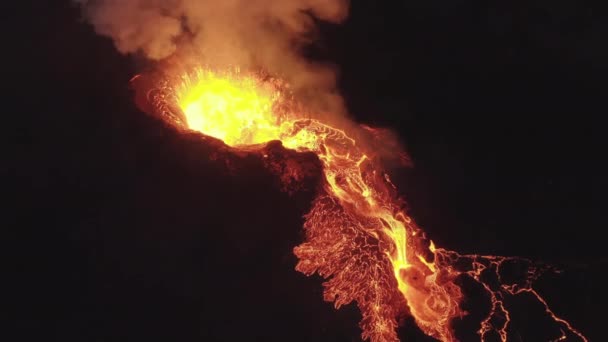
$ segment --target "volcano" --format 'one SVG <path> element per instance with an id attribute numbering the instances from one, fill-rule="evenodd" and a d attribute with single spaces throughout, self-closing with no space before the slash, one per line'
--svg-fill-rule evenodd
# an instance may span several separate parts
<path id="1" fill-rule="evenodd" d="M 10 152 L 6 165 L 9 200 L 7 232 L 8 287 L 5 313 L 16 332 L 6 340 L 117 341 L 346 341 L 361 340 L 366 326 L 356 300 L 335 310 L 333 302 L 325 302 L 324 276 L 297 265 L 303 260 L 316 260 L 293 251 L 308 241 L 307 221 L 314 207 L 328 203 L 319 197 L 327 183 L 322 159 L 314 151 L 298 151 L 280 140 L 259 141 L 255 148 L 240 149 L 220 138 L 170 122 L 183 117 L 179 105 L 159 112 L 154 91 L 135 97 L 129 87 L 141 81 L 152 91 L 163 83 L 143 72 L 149 63 L 117 54 L 112 44 L 80 21 L 79 11 L 69 5 L 19 3 L 34 20 L 24 27 L 24 15 L 10 16 L 9 23 L 20 28 L 7 69 L 9 88 L 5 105 Z M 500 340 L 505 316 L 499 312 L 483 325 L 491 308 L 491 296 L 483 284 L 507 299 L 509 340 L 581 339 L 562 322 L 554 320 L 523 279 L 529 279 L 553 312 L 593 342 L 606 339 L 600 323 L 605 305 L 603 240 L 597 238 L 604 216 L 605 169 L 599 161 L 606 145 L 600 118 L 605 106 L 598 84 L 604 70 L 590 37 L 572 50 L 567 37 L 521 43 L 522 32 L 534 32 L 555 38 L 551 32 L 535 32 L 540 17 L 525 4 L 512 5 L 527 16 L 514 21 L 523 27 L 505 32 L 504 16 L 462 8 L 444 9 L 407 4 L 409 21 L 404 21 L 402 8 L 373 4 L 354 4 L 351 19 L 340 33 L 333 27 L 322 28 L 331 49 L 327 51 L 343 69 L 341 85 L 355 121 L 373 126 L 359 133 L 373 143 L 376 127 L 389 127 L 405 140 L 413 167 L 382 162 L 380 182 L 392 199 L 408 199 L 397 206 L 424 230 L 420 263 L 451 264 L 461 274 L 449 280 L 461 290 L 462 298 L 448 328 L 460 341 L 478 341 L 485 326 L 487 340 Z M 394 333 L 400 341 L 434 341 L 408 308 L 401 291 L 397 291 Z M 416 272 L 393 272 L 393 286 L 402 278 L 415 282 Z M 373 48 L 360 49 L 362 39 L 372 34 L 382 39 L 366 39 Z M 555 16 L 586 18 L 578 9 Z M 521 255 L 517 258 L 479 257 L 475 255 Z M 403 27 L 416 24 L 418 30 L 407 30 Z M 522 293 L 509 298 L 504 292 Z"/>
<path id="2" fill-rule="evenodd" d="M 324 123 L 322 118 L 312 118 L 303 105 L 294 104 L 284 83 L 275 79 L 265 80 L 254 74 L 242 74 L 238 71 L 220 72 L 196 67 L 195 72 L 187 72 L 178 78 L 159 80 L 147 80 L 139 75 L 132 79 L 141 108 L 160 118 L 181 132 L 201 132 L 203 141 L 213 136 L 226 153 L 222 156 L 212 153 L 210 159 L 229 162 L 228 154 L 257 156 L 282 181 L 283 189 L 292 192 L 313 175 L 322 173 L 317 196 L 305 218 L 306 241 L 293 249 L 299 260 L 295 269 L 307 275 L 318 274 L 324 278 L 324 298 L 337 308 L 355 302 L 363 315 L 360 325 L 363 339 L 374 341 L 399 341 L 396 332 L 399 318 L 409 314 L 424 333 L 442 341 L 457 341 L 452 326 L 454 320 L 469 314 L 460 307 L 465 300 L 457 280 L 466 277 L 480 286 L 489 298 L 489 311 L 481 321 L 478 333 L 481 341 L 496 337 L 505 342 L 510 339 L 511 299 L 528 293 L 540 304 L 548 317 L 558 328 L 561 334 L 556 340 L 576 338 L 586 342 L 587 338 L 566 320 L 558 316 L 535 288 L 535 283 L 544 272 L 553 271 L 551 267 L 522 258 L 472 254 L 466 255 L 436 247 L 408 215 L 394 185 L 380 163 L 380 157 L 371 146 L 383 144 L 386 140 L 379 130 L 364 125 L 360 128 L 371 133 L 373 138 L 366 138 L 351 127 L 349 131 Z M 316 156 L 321 167 L 309 168 L 297 162 L 298 152 Z M 506 282 L 504 269 L 512 263 L 520 265 L 523 272 Z M 291 158 L 285 153 L 277 153 L 283 146 L 292 151 Z M 392 151 L 396 157 L 401 151 Z"/>

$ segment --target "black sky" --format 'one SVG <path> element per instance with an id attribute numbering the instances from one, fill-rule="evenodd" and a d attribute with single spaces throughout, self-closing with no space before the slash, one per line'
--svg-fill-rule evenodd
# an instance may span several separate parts
<path id="1" fill-rule="evenodd" d="M 302 215 L 308 211 L 312 188 L 293 197 L 281 192 L 275 178 L 254 158 L 235 159 L 232 167 L 200 157 L 211 149 L 193 136 L 182 136 L 135 109 L 127 82 L 139 69 L 134 59 L 117 53 L 108 39 L 98 37 L 67 2 L 24 1 L 10 5 L 6 44 L 4 113 L 9 149 L 4 169 L 9 204 L 4 226 L 8 266 L 5 315 L 17 334 L 6 341 L 357 341 L 359 312 L 351 306 L 337 311 L 322 301 L 320 279 L 305 277 L 293 270 L 296 260 L 290 250 L 301 241 Z M 608 262 L 604 241 L 606 176 L 605 96 L 608 67 L 606 8 L 581 1 L 497 1 L 353 1 L 350 19 L 343 26 L 322 26 L 316 56 L 333 61 L 341 70 L 340 86 L 354 119 L 397 130 L 414 162 L 414 168 L 395 172 L 394 178 L 415 219 L 438 245 L 468 253 L 518 255 L 551 262 L 565 270 L 541 284 L 549 302 L 594 342 L 608 339 L 600 324 L 607 301 L 604 283 Z M 408 322 L 399 334 L 410 341 L 425 340 Z M 532 329 L 522 321 L 522 332 Z"/>

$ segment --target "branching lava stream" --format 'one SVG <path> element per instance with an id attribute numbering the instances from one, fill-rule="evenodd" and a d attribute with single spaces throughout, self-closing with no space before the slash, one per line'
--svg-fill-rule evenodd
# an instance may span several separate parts
<path id="1" fill-rule="evenodd" d="M 456 341 L 451 325 L 452 319 L 467 314 L 459 307 L 464 295 L 455 281 L 457 277 L 466 276 L 481 284 L 491 300 L 491 311 L 480 324 L 478 334 L 483 342 L 492 334 L 504 342 L 509 339 L 510 314 L 504 302 L 504 297 L 527 293 L 532 294 L 545 308 L 546 314 L 553 319 L 562 334 L 554 340 L 576 339 L 587 341 L 581 333 L 551 311 L 546 302 L 532 286 L 541 270 L 531 266 L 526 279 L 519 283 L 494 286 L 484 282 L 483 274 L 493 271 L 500 280 L 499 268 L 503 262 L 512 258 L 461 254 L 436 247 L 404 211 L 395 188 L 372 151 L 361 141 L 356 141 L 343 130 L 307 116 L 289 104 L 287 90 L 276 80 L 233 71 L 219 72 L 199 68 L 194 72 L 185 74 L 176 80 L 168 80 L 148 95 L 157 113 L 179 129 L 192 130 L 219 139 L 232 148 L 256 152 L 256 146 L 278 139 L 289 150 L 314 152 L 323 164 L 324 180 L 322 188 L 305 219 L 306 240 L 293 250 L 299 261 L 295 269 L 307 275 L 318 274 L 324 278 L 324 299 L 338 307 L 355 301 L 363 315 L 360 324 L 363 339 L 374 341 L 397 341 L 398 318 L 410 314 L 424 333 L 442 341 Z M 458 269 L 455 264 L 465 259 L 470 266 L 466 269 Z"/>

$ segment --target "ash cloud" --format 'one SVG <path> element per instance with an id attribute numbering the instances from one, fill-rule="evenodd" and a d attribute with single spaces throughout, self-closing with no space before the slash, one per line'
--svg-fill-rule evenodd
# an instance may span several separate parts
<path id="1" fill-rule="evenodd" d="M 245 69 L 250 68 L 261 69 L 284 78 L 298 91 L 313 98 L 327 110 L 342 111 L 342 101 L 335 91 L 335 72 L 333 68 L 312 63 L 303 58 L 300 53 L 302 47 L 314 40 L 315 28 L 315 19 L 335 23 L 344 21 L 348 14 L 349 0 L 123 0 L 72 0 L 82 6 L 86 20 L 90 22 L 98 34 L 111 38 L 119 51 L 126 54 L 141 53 L 151 60 L 161 60 L 178 55 L 183 59 L 194 59 L 198 62 L 213 67 L 238 66 Z"/>

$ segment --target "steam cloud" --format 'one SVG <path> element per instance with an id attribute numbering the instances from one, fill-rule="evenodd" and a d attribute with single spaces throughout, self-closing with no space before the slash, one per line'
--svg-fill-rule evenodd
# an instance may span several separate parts
<path id="1" fill-rule="evenodd" d="M 82 6 L 85 17 L 100 35 L 110 37 L 119 51 L 123 53 L 143 53 L 148 59 L 161 60 L 175 54 L 196 56 L 200 63 L 216 67 L 229 66 L 238 66 L 242 68 L 261 68 L 272 74 L 280 75 L 288 80 L 296 90 L 315 95 L 317 101 L 324 101 L 326 109 L 339 110 L 342 106 L 340 97 L 335 94 L 335 72 L 330 68 L 313 64 L 305 60 L 298 51 L 305 44 L 313 39 L 315 27 L 313 18 L 338 24 L 348 16 L 349 0 L 73 0 Z"/>

